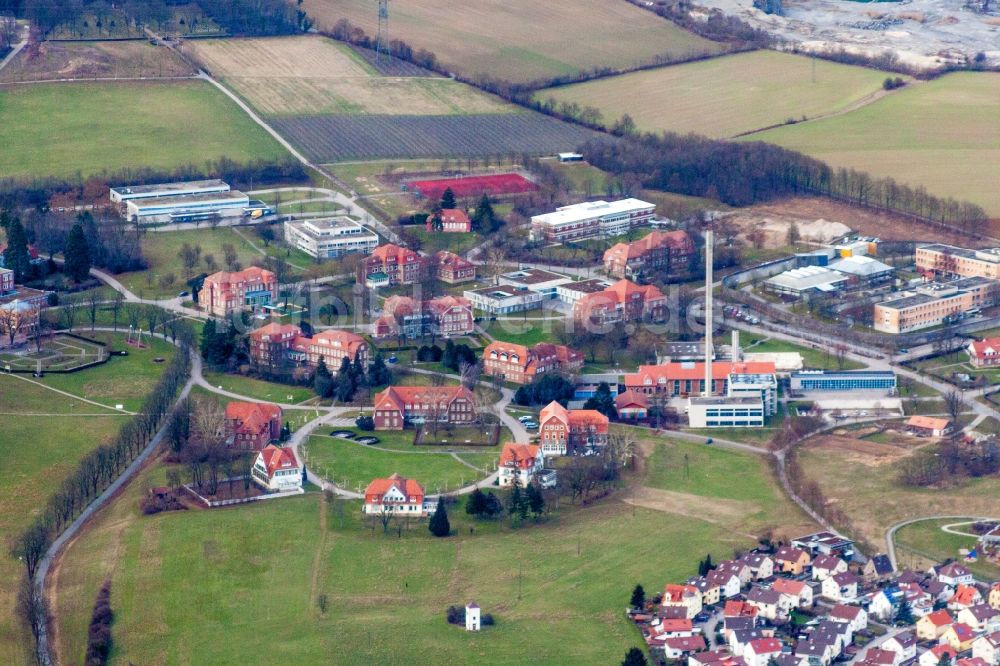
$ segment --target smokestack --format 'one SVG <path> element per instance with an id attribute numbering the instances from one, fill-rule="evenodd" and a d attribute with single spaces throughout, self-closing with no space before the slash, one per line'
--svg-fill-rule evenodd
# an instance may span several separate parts
<path id="1" fill-rule="evenodd" d="M 704 232 L 705 240 L 705 338 L 704 342 L 705 350 L 705 382 L 704 395 L 707 397 L 712 395 L 712 339 L 713 335 L 712 326 L 713 290 L 712 286 L 713 280 L 713 256 L 714 234 L 713 229 L 709 228 Z"/>
<path id="2" fill-rule="evenodd" d="M 742 354 L 739 341 L 740 335 L 738 329 L 733 329 L 731 333 L 731 359 L 734 364 L 742 360 Z"/>

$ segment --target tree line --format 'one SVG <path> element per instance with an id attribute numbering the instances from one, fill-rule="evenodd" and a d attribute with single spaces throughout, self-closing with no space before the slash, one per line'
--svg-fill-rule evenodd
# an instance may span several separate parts
<path id="1" fill-rule="evenodd" d="M 53 541 L 96 498 L 110 485 L 145 448 L 169 413 L 178 392 L 185 383 L 189 374 L 189 351 L 194 347 L 195 339 L 193 331 L 187 321 L 181 321 L 178 337 L 178 351 L 166 365 L 161 376 L 135 416 L 123 424 L 112 441 L 97 448 L 83 458 L 78 465 L 56 489 L 38 515 L 14 541 L 11 553 L 25 565 L 25 579 L 22 586 L 28 593 L 19 596 L 18 613 L 29 627 L 36 641 L 46 622 L 48 611 L 43 600 L 31 593 L 31 586 L 39 566 Z"/>
<path id="2" fill-rule="evenodd" d="M 878 178 L 853 169 L 833 169 L 820 161 L 797 152 L 762 142 L 733 142 L 672 133 L 648 134 L 627 136 L 618 141 L 594 140 L 584 146 L 583 151 L 590 163 L 604 170 L 639 175 L 644 187 L 715 199 L 734 206 L 745 206 L 791 195 L 810 194 L 825 196 L 873 209 L 893 212 L 972 233 L 987 219 L 985 212 L 974 204 L 933 196 L 922 187 L 915 188 L 897 183 L 893 178 Z"/>
<path id="3" fill-rule="evenodd" d="M 0 13 L 9 12 L 16 16 L 30 20 L 45 37 L 61 25 L 73 23 L 93 14 L 97 20 L 112 23 L 120 19 L 139 30 L 144 26 L 153 26 L 159 29 L 172 19 L 175 8 L 191 4 L 190 0 L 131 0 L 122 4 L 105 0 L 0 0 Z M 313 24 L 301 7 L 301 0 L 294 4 L 279 0 L 194 0 L 201 10 L 225 31 L 234 35 L 282 35 L 308 31 Z"/>

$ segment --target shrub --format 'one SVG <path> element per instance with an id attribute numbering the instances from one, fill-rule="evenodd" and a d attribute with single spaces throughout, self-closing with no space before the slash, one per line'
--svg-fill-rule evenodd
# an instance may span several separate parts
<path id="1" fill-rule="evenodd" d="M 110 604 L 111 581 L 109 580 L 104 582 L 98 593 L 92 613 L 92 617 L 88 632 L 88 642 L 85 659 L 85 666 L 102 666 L 107 663 L 112 644 L 111 631 L 111 624 L 113 620 L 113 614 Z"/>
<path id="2" fill-rule="evenodd" d="M 369 432 L 375 430 L 375 423 L 372 416 L 362 414 L 358 416 L 355 423 L 360 430 Z"/>
<path id="3" fill-rule="evenodd" d="M 448 607 L 446 614 L 446 619 L 449 624 L 464 625 L 465 623 L 465 608 L 460 606 L 453 606 Z"/>

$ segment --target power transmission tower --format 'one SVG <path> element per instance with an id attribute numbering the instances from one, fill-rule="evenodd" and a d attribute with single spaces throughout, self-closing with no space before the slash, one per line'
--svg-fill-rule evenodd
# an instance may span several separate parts
<path id="1" fill-rule="evenodd" d="M 378 0 L 378 25 L 376 41 L 376 66 L 382 65 L 383 57 L 388 57 L 389 53 L 388 21 L 389 19 L 388 0 Z"/>

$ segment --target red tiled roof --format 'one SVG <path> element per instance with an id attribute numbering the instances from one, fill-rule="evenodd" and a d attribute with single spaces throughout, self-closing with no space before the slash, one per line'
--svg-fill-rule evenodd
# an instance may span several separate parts
<path id="1" fill-rule="evenodd" d="M 957 652 L 948 644 L 939 644 L 928 651 L 940 660 L 946 654 L 953 660 Z"/>
<path id="2" fill-rule="evenodd" d="M 300 467 L 293 451 L 289 448 L 282 448 L 268 444 L 260 453 L 267 471 L 269 479 L 273 477 L 275 472 L 282 469 L 290 469 Z"/>
<path id="3" fill-rule="evenodd" d="M 687 652 L 704 650 L 706 646 L 704 638 L 699 634 L 694 636 L 680 637 L 673 637 L 667 638 L 664 642 L 670 649 Z"/>
<path id="4" fill-rule="evenodd" d="M 942 609 L 942 610 L 932 612 L 926 616 L 929 622 L 938 627 L 946 626 L 952 624 L 953 620 L 951 616 L 947 611 Z"/>
<path id="5" fill-rule="evenodd" d="M 226 420 L 238 421 L 242 424 L 236 429 L 239 431 L 258 432 L 275 418 L 280 421 L 282 413 L 280 407 L 271 403 L 249 402 L 237 402 L 227 403 L 225 411 Z"/>
<path id="6" fill-rule="evenodd" d="M 626 374 L 624 382 L 627 386 L 643 386 L 648 377 L 652 385 L 656 385 L 661 377 L 666 381 L 703 380 L 705 376 L 704 362 L 669 362 L 661 365 L 641 365 L 636 373 Z M 727 378 L 731 373 L 748 374 L 772 374 L 776 371 L 774 362 L 768 361 L 755 361 L 736 363 L 725 361 L 721 361 L 712 363 L 712 372 L 713 380 L 721 380 Z"/>
<path id="7" fill-rule="evenodd" d="M 806 587 L 805 582 L 791 580 L 786 578 L 777 577 L 772 585 L 772 589 L 780 593 L 800 596 Z"/>
<path id="8" fill-rule="evenodd" d="M 300 335 L 301 331 L 297 326 L 289 324 L 282 324 L 273 322 L 252 331 L 249 336 L 255 339 L 262 339 L 265 337 L 280 339 L 286 337 L 294 337 Z"/>
<path id="9" fill-rule="evenodd" d="M 759 638 L 749 642 L 749 645 L 757 655 L 768 653 L 780 652 L 782 648 L 781 642 L 775 638 Z"/>
<path id="10" fill-rule="evenodd" d="M 630 408 L 648 408 L 648 400 L 645 395 L 631 389 L 627 389 L 616 396 L 615 401 L 616 408 L 619 410 Z"/>
<path id="11" fill-rule="evenodd" d="M 255 266 L 251 266 L 247 268 L 236 272 L 220 271 L 206 277 L 204 281 L 207 284 L 217 284 L 221 286 L 234 283 L 243 282 L 258 282 L 271 283 L 276 281 L 276 275 L 271 271 Z"/>
<path id="12" fill-rule="evenodd" d="M 412 479 L 407 479 L 396 473 L 387 478 L 377 478 L 370 482 L 365 491 L 365 501 L 370 502 L 376 498 L 380 498 L 393 487 L 397 488 L 401 493 L 409 499 L 413 496 L 415 502 L 422 502 L 424 497 L 424 488 L 416 481 Z"/>
<path id="13" fill-rule="evenodd" d="M 972 639 L 975 635 L 974 629 L 965 623 L 956 623 L 951 626 L 949 630 L 952 631 L 960 642 L 964 642 Z"/>
<path id="14" fill-rule="evenodd" d="M 757 615 L 758 611 L 757 607 L 749 604 L 744 601 L 736 600 L 730 600 L 725 603 L 723 614 L 724 617 L 738 617 L 742 616 L 753 617 Z"/>
<path id="15" fill-rule="evenodd" d="M 837 604 L 832 608 L 828 614 L 831 617 L 851 621 L 857 618 L 863 610 L 860 607 L 842 604 Z"/>
<path id="16" fill-rule="evenodd" d="M 916 415 L 910 417 L 906 423 L 907 426 L 933 430 L 943 430 L 947 428 L 950 423 L 949 419 L 931 417 L 927 416 Z"/>
<path id="17" fill-rule="evenodd" d="M 391 243 L 379 246 L 369 255 L 369 258 L 374 258 L 384 263 L 386 262 L 405 263 L 419 261 L 421 257 L 417 252 Z"/>
<path id="18" fill-rule="evenodd" d="M 539 447 L 536 445 L 520 443 L 505 443 L 499 458 L 499 466 L 508 466 L 512 467 L 516 465 L 520 469 L 529 469 L 534 466 L 535 461 L 539 454 Z"/>
<path id="19" fill-rule="evenodd" d="M 603 256 L 603 262 L 613 260 L 623 261 L 642 256 L 651 250 L 662 247 L 669 247 L 673 249 L 681 249 L 687 252 L 693 251 L 693 244 L 687 233 L 681 229 L 674 231 L 653 231 L 643 238 L 629 243 L 618 243 L 607 250 Z"/>
<path id="20" fill-rule="evenodd" d="M 983 358 L 987 356 L 994 356 L 1000 353 L 1000 337 L 993 337 L 980 340 L 975 340 L 971 342 L 969 346 L 972 350 L 975 357 L 979 358 Z"/>
<path id="21" fill-rule="evenodd" d="M 355 356 L 359 350 L 367 344 L 364 338 L 352 332 L 342 330 L 330 329 L 319 332 L 311 338 L 310 344 L 319 347 L 332 347 L 346 350 L 350 356 Z M 323 350 L 316 350 L 320 352 Z"/>
<path id="22" fill-rule="evenodd" d="M 419 386 L 391 386 L 376 395 L 374 402 L 375 409 L 394 408 L 398 410 L 403 410 L 406 404 L 445 402 L 450 403 L 458 397 L 464 397 L 474 404 L 475 400 L 470 390 L 462 386 L 427 387 Z"/>

